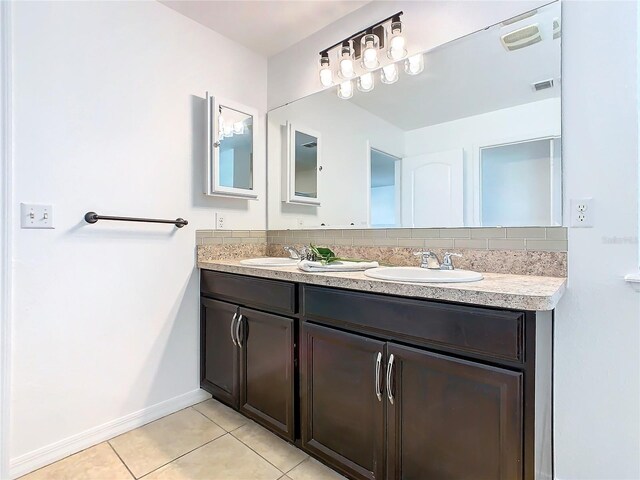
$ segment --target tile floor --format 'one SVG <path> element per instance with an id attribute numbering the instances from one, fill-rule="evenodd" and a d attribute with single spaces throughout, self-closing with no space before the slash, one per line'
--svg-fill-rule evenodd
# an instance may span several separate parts
<path id="1" fill-rule="evenodd" d="M 71 456 L 24 476 L 20 480 L 128 480 L 141 478 L 156 480 L 345 480 L 342 476 L 333 471 L 255 423 L 217 401 L 211 399 L 165 417 Z"/>

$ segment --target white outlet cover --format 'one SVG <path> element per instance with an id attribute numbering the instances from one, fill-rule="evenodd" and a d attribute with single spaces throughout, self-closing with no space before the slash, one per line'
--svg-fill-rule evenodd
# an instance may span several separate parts
<path id="1" fill-rule="evenodd" d="M 46 205 L 21 203 L 20 206 L 21 228 L 28 229 L 54 229 L 53 205 Z"/>
<path id="2" fill-rule="evenodd" d="M 593 198 L 578 198 L 570 200 L 570 211 L 571 227 L 578 228 L 589 228 L 594 226 L 594 203 Z"/>

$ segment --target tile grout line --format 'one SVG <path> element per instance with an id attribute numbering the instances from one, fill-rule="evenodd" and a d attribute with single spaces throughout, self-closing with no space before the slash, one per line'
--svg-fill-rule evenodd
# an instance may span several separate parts
<path id="1" fill-rule="evenodd" d="M 213 423 L 220 428 L 226 433 L 230 433 L 232 431 L 226 429 L 209 417 L 202 412 L 192 406 L 188 408 L 191 408 L 197 412 L 201 415 L 208 420 Z"/>
<path id="2" fill-rule="evenodd" d="M 105 441 L 113 451 L 118 458 L 125 467 L 131 476 L 131 478 L 135 480 L 136 478 L 132 471 L 129 468 L 122 458 L 110 442 L 110 440 Z"/>
<path id="3" fill-rule="evenodd" d="M 235 436 L 232 432 L 229 432 L 233 438 L 234 438 L 251 450 L 264 460 L 275 468 L 284 475 L 291 470 L 296 467 L 299 463 L 295 465 L 292 469 L 286 471 L 286 472 L 282 470 L 275 465 L 262 455 L 255 450 L 250 446 L 239 438 Z M 246 424 L 234 430 L 236 431 L 248 424 Z M 275 436 L 275 434 L 267 431 L 270 434 Z M 303 461 L 304 461 L 309 457 L 307 456 Z M 277 435 L 276 438 L 280 438 Z M 259 427 L 262 428 L 264 427 Z"/>
<path id="4" fill-rule="evenodd" d="M 138 480 L 143 478 L 155 472 L 164 467 L 173 463 L 179 459 L 207 445 L 215 441 L 220 439 L 229 434 L 230 433 L 225 431 L 225 433 L 211 440 L 210 440 L 199 446 L 182 454 L 168 462 L 146 473 L 140 477 L 134 477 Z"/>

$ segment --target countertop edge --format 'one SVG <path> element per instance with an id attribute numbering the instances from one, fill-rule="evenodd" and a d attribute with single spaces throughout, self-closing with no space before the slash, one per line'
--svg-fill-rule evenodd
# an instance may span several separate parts
<path id="1" fill-rule="evenodd" d="M 368 278 L 358 278 L 324 272 L 320 273 L 313 273 L 287 270 L 278 268 L 256 267 L 235 264 L 230 261 L 198 261 L 197 266 L 201 269 L 252 276 L 262 278 L 347 289 L 357 291 L 401 296 L 405 297 L 447 301 L 465 304 L 530 311 L 550 311 L 556 307 L 566 288 L 566 279 L 557 277 L 537 277 L 541 278 L 554 278 L 561 282 L 551 294 L 543 295 L 490 291 L 482 291 L 470 289 L 461 289 L 458 284 L 453 288 L 448 284 L 439 285 L 433 284 L 402 283 Z"/>

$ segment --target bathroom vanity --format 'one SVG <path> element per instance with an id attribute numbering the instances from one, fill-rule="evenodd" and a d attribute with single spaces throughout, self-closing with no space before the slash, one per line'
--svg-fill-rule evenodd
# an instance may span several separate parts
<path id="1" fill-rule="evenodd" d="M 352 479 L 494 479 L 506 480 L 552 478 L 551 435 L 552 409 L 552 311 L 564 288 L 564 278 L 488 275 L 482 282 L 439 286 L 401 284 L 370 279 L 359 273 L 309 274 L 290 268 L 258 268 L 241 266 L 238 261 L 200 262 L 201 274 L 202 389 Z"/>

